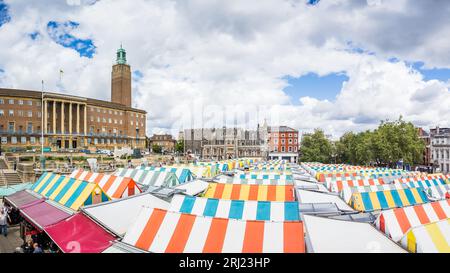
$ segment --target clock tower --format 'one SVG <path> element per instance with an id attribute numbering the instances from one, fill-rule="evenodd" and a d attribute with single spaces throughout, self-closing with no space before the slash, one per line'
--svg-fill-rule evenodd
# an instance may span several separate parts
<path id="1" fill-rule="evenodd" d="M 119 50 L 118 48 L 117 55 L 116 64 L 112 66 L 111 91 L 111 102 L 118 103 L 130 107 L 132 102 L 131 93 L 131 67 L 127 64 L 126 55 L 126 51 L 121 46 Z"/>

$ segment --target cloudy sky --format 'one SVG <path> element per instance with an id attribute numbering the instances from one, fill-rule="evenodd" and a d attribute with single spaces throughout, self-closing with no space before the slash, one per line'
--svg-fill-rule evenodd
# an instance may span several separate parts
<path id="1" fill-rule="evenodd" d="M 265 119 L 272 125 L 288 125 L 307 132 L 319 127 L 336 137 L 347 131 L 359 131 L 376 127 L 380 120 L 395 119 L 402 115 L 405 119 L 423 127 L 450 126 L 450 0 L 395 0 L 260 0 L 256 1 L 232 0 L 99 0 L 0 0 L 0 87 L 40 90 L 43 78 L 46 90 L 109 100 L 111 67 L 115 60 L 115 52 L 122 43 L 128 54 L 128 62 L 133 68 L 133 106 L 148 110 L 147 133 L 170 132 L 174 134 L 182 128 L 233 125 L 251 127 Z M 60 80 L 60 70 L 65 72 Z"/>

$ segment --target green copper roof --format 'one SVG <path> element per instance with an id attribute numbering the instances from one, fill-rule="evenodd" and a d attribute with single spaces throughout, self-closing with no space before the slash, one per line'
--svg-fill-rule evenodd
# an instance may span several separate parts
<path id="1" fill-rule="evenodd" d="M 127 62 L 126 57 L 126 53 L 125 49 L 122 48 L 122 44 L 120 48 L 120 49 L 117 50 L 117 64 L 126 64 Z"/>

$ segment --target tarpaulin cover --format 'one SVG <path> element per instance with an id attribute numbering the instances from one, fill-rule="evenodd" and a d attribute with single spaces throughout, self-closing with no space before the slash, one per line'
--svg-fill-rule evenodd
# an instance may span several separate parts
<path id="1" fill-rule="evenodd" d="M 422 188 L 411 188 L 409 189 L 397 190 L 393 190 L 373 192 L 354 193 L 351 198 L 350 205 L 355 209 L 359 211 L 368 212 L 378 210 L 409 206 L 414 205 L 425 203 L 429 201 L 427 197 Z"/>
<path id="2" fill-rule="evenodd" d="M 45 231 L 64 253 L 100 253 L 111 246 L 116 237 L 113 236 L 87 217 L 80 213 L 77 214 L 54 225 L 43 228 Z"/>
<path id="3" fill-rule="evenodd" d="M 43 198 L 36 197 L 36 196 L 24 190 L 25 191 L 16 192 L 16 193 L 9 196 L 5 197 L 6 201 L 8 202 L 16 208 L 19 208 L 26 205 L 37 201 L 40 200 L 43 202 Z"/>
<path id="4" fill-rule="evenodd" d="M 395 241 L 399 241 L 410 228 L 450 218 L 450 200 L 443 200 L 443 201 L 428 203 L 420 205 L 382 211 L 375 222 L 376 227 L 390 237 Z"/>
<path id="5" fill-rule="evenodd" d="M 243 200 L 266 201 L 294 201 L 294 189 L 293 185 L 246 185 L 230 184 L 214 183 L 210 183 L 208 188 L 205 193 L 203 197 L 210 198 L 222 199 L 231 200 Z"/>
<path id="6" fill-rule="evenodd" d="M 21 183 L 21 184 L 6 186 L 8 187 L 0 187 L 0 197 L 8 196 L 20 191 L 28 189 L 30 189 L 32 185 L 32 183 Z"/>
<path id="7" fill-rule="evenodd" d="M 441 221 L 420 226 L 410 229 L 406 235 L 401 239 L 401 245 L 409 251 L 413 253 L 450 253 L 450 218 Z"/>
<path id="8" fill-rule="evenodd" d="M 101 173 L 94 173 L 80 169 L 72 172 L 70 177 L 75 179 L 82 180 L 98 184 L 107 195 L 114 199 L 124 198 L 125 197 L 134 195 L 142 192 L 133 179 L 128 177 L 124 177 L 109 175 Z"/>
<path id="9" fill-rule="evenodd" d="M 157 209 L 143 208 L 134 225 L 133 224 L 122 241 L 147 251 L 159 253 L 283 253 L 292 252 L 299 253 L 304 252 L 304 235 L 302 222 L 277 222 L 251 221 L 206 217 L 184 214 Z"/>
<path id="10" fill-rule="evenodd" d="M 47 202 L 42 202 L 37 204 L 23 207 L 20 211 L 21 215 L 38 228 L 42 230 L 44 227 L 55 224 L 71 216 L 72 215 L 54 206 Z"/>
<path id="11" fill-rule="evenodd" d="M 32 190 L 37 193 L 66 207 L 76 211 L 82 206 L 94 204 L 109 201 L 110 197 L 96 184 L 52 173 L 44 173 L 34 185 L 33 184 Z"/>
<path id="12" fill-rule="evenodd" d="M 169 210 L 170 211 L 196 215 L 223 218 L 247 220 L 278 221 L 300 221 L 300 216 L 297 202 L 279 202 L 257 201 L 229 200 L 203 198 L 179 195 L 175 195 L 172 200 Z"/>

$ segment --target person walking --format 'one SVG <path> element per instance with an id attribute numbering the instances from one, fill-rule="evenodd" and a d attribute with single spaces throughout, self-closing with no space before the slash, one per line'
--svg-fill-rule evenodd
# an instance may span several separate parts
<path id="1" fill-rule="evenodd" d="M 34 246 L 34 250 L 33 253 L 44 253 L 42 249 L 39 245 L 38 243 L 34 243 L 33 248 Z"/>
<path id="2" fill-rule="evenodd" d="M 8 234 L 7 228 L 8 222 L 8 215 L 3 207 L 0 212 L 0 235 L 2 235 L 3 234 L 6 238 Z"/>

